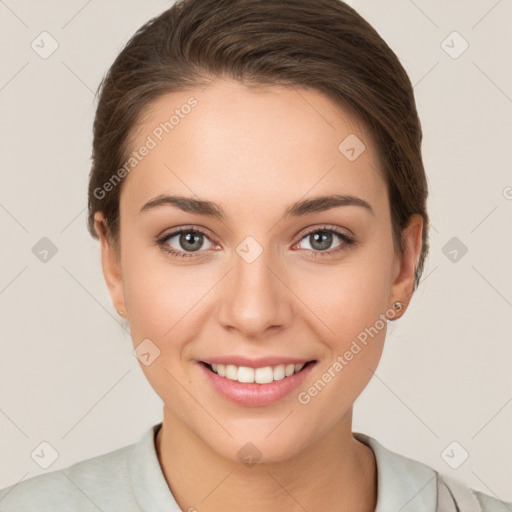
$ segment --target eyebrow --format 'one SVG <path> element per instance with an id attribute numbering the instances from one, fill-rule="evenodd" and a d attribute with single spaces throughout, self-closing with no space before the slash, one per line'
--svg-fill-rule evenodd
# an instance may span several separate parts
<path id="1" fill-rule="evenodd" d="M 298 201 L 287 207 L 281 219 L 282 220 L 291 217 L 300 217 L 312 213 L 324 211 L 343 206 L 357 206 L 365 209 L 373 215 L 376 215 L 370 204 L 362 199 L 351 195 L 339 194 L 320 196 Z M 143 204 L 140 213 L 156 208 L 164 206 L 174 206 L 186 212 L 212 217 L 221 220 L 226 220 L 227 216 L 221 206 L 211 201 L 196 199 L 189 197 L 177 195 L 160 195 Z"/>

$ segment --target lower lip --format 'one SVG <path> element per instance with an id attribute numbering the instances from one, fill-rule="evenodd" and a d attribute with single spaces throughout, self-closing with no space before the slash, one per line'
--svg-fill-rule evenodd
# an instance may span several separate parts
<path id="1" fill-rule="evenodd" d="M 308 363 L 301 371 L 283 379 L 266 384 L 248 383 L 242 383 L 221 376 L 211 371 L 202 363 L 198 362 L 199 367 L 213 387 L 224 397 L 240 405 L 252 407 L 259 407 L 272 404 L 284 397 L 300 386 L 312 370 L 316 363 Z"/>

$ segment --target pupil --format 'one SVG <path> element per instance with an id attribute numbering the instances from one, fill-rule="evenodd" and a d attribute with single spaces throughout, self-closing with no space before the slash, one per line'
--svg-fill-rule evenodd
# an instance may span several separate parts
<path id="1" fill-rule="evenodd" d="M 202 245 L 203 244 L 199 242 L 202 235 L 198 234 L 194 234 L 189 232 L 190 233 L 182 234 L 180 238 L 180 243 L 182 247 L 190 249 L 192 251 L 196 251 L 200 249 Z M 187 244 L 192 244 L 192 246 L 187 247 Z"/>
<path id="2" fill-rule="evenodd" d="M 325 232 L 318 232 L 311 235 L 310 238 L 310 242 L 312 247 L 320 250 L 324 250 L 329 248 L 332 242 L 332 234 Z M 321 240 L 318 244 L 319 238 Z M 318 243 L 316 247 L 315 246 Z"/>

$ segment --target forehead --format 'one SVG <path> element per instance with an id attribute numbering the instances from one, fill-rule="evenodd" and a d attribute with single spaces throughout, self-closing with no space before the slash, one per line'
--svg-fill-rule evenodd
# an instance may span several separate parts
<path id="1" fill-rule="evenodd" d="M 287 86 L 268 86 L 248 87 L 236 81 L 216 79 L 210 86 L 162 95 L 146 109 L 132 137 L 131 151 L 138 151 L 144 146 L 151 147 L 127 175 L 121 200 L 135 205 L 164 192 L 178 192 L 207 199 L 214 195 L 218 203 L 234 197 L 261 207 L 261 202 L 291 202 L 305 195 L 337 192 L 358 195 L 373 201 L 381 200 L 385 185 L 373 141 L 365 126 L 320 92 L 312 89 Z"/>

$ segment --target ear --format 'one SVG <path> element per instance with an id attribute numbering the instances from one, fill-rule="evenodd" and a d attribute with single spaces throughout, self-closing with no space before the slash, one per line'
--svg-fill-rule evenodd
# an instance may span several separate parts
<path id="1" fill-rule="evenodd" d="M 412 297 L 414 285 L 415 272 L 421 252 L 422 246 L 423 218 L 418 214 L 412 214 L 407 227 L 403 230 L 402 237 L 403 252 L 396 254 L 392 285 L 388 307 L 392 307 L 393 302 L 400 301 L 404 306 L 400 312 L 403 314 Z"/>
<path id="2" fill-rule="evenodd" d="M 120 260 L 120 254 L 117 247 L 115 247 L 110 238 L 107 223 L 102 212 L 96 212 L 94 216 L 94 226 L 101 243 L 101 258 L 103 273 L 111 298 L 114 307 L 121 316 L 125 316 L 126 312 Z"/>

